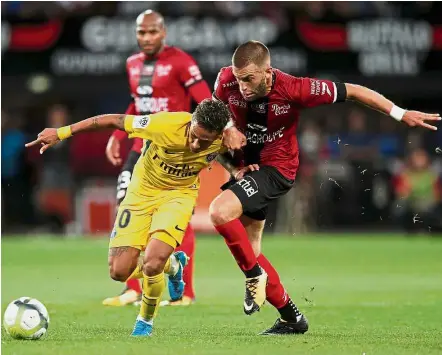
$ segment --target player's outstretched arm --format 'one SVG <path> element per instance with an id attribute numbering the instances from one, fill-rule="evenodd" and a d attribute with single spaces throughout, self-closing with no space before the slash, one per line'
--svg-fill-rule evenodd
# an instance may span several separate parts
<path id="1" fill-rule="evenodd" d="M 24 146 L 29 147 L 41 144 L 40 154 L 42 154 L 49 148 L 53 146 L 62 140 L 66 139 L 77 133 L 110 128 L 114 128 L 124 130 L 124 123 L 127 115 L 117 114 L 105 114 L 92 117 L 73 124 L 69 126 L 65 126 L 57 129 L 55 128 L 47 128 L 37 135 L 37 139 Z"/>
<path id="2" fill-rule="evenodd" d="M 395 105 L 394 103 L 375 91 L 363 86 L 346 83 L 347 99 L 357 101 L 369 107 L 392 117 L 398 121 L 402 121 L 412 127 L 419 126 L 433 130 L 437 130 L 437 127 L 431 124 L 424 122 L 427 121 L 437 121 L 441 120 L 440 114 L 432 113 L 434 114 L 425 113 L 417 111 L 413 111 L 405 110 Z"/>

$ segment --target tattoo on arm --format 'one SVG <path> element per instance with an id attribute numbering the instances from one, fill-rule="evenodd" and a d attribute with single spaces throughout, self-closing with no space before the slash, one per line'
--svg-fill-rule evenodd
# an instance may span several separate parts
<path id="1" fill-rule="evenodd" d="M 126 246 L 122 247 L 115 247 L 109 248 L 109 256 L 113 256 L 113 257 L 117 256 L 121 256 L 124 253 L 128 251 L 130 247 L 129 246 Z"/>
<path id="2" fill-rule="evenodd" d="M 92 122 L 92 124 L 93 128 L 97 128 L 99 127 L 98 122 L 98 117 L 93 117 Z"/>
<path id="3" fill-rule="evenodd" d="M 120 130 L 124 130 L 124 124 L 126 116 L 127 115 L 120 115 L 118 118 L 118 127 Z"/>
<path id="4" fill-rule="evenodd" d="M 232 175 L 235 175 L 236 171 L 237 173 L 237 169 L 234 165 L 232 156 L 229 153 L 225 153 L 217 156 L 216 160 Z"/>

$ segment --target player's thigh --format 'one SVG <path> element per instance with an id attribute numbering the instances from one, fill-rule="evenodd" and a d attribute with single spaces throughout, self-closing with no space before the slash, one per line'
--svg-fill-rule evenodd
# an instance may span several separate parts
<path id="1" fill-rule="evenodd" d="M 262 236 L 265 224 L 265 220 L 255 219 L 250 217 L 246 215 L 241 215 L 240 220 L 247 232 L 248 237 L 251 243 L 256 256 L 258 256 L 261 252 L 261 244 Z"/>
<path id="2" fill-rule="evenodd" d="M 254 218 L 255 213 L 260 215 L 258 219 L 265 219 L 268 204 L 273 200 L 278 198 L 288 192 L 293 185 L 293 181 L 288 180 L 279 173 L 275 168 L 267 166 L 262 166 L 259 170 L 251 172 L 238 181 L 231 181 L 221 187 L 224 190 L 230 190 L 235 194 L 241 203 L 244 214 Z"/>
<path id="3" fill-rule="evenodd" d="M 111 236 L 110 235 L 109 248 L 130 247 L 140 250 L 144 250 L 147 244 L 152 220 L 152 214 L 156 206 L 156 200 L 154 197 L 148 198 L 130 192 L 119 207 Z"/>
<path id="4" fill-rule="evenodd" d="M 196 193 L 189 193 L 189 194 L 172 191 L 169 196 L 166 196 L 163 203 L 158 208 L 153 215 L 151 224 L 150 233 L 152 239 L 158 239 L 175 248 L 182 243 L 184 235 L 192 216 L 196 201 Z"/>

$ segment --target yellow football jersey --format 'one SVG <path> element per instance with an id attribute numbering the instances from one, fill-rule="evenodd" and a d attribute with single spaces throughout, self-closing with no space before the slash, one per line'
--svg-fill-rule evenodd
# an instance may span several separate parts
<path id="1" fill-rule="evenodd" d="M 170 189 L 185 188 L 199 188 L 199 180 L 198 175 L 200 171 L 209 165 L 218 154 L 227 151 L 222 145 L 222 139 L 217 139 L 206 150 L 196 153 L 190 152 L 188 140 L 189 131 L 192 114 L 185 112 L 161 112 L 156 114 L 141 116 L 128 116 L 125 120 L 125 129 L 130 138 L 137 137 L 150 141 L 150 145 L 145 143 L 138 164 L 143 164 L 143 176 L 138 180 L 142 188 Z M 134 170 L 140 171 L 140 168 Z"/>

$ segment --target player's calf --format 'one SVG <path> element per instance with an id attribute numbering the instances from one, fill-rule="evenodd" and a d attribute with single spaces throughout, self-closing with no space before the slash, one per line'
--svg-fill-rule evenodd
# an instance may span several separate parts
<path id="1" fill-rule="evenodd" d="M 244 310 L 245 314 L 250 315 L 260 310 L 260 307 L 264 304 L 266 297 L 267 274 L 259 265 L 255 253 L 249 240 L 247 232 L 245 228 L 238 218 L 242 213 L 242 206 L 240 201 L 236 195 L 230 190 L 226 190 L 219 195 L 211 204 L 209 213 L 217 231 L 224 237 L 226 243 L 239 266 L 246 276 L 245 289 Z"/>

